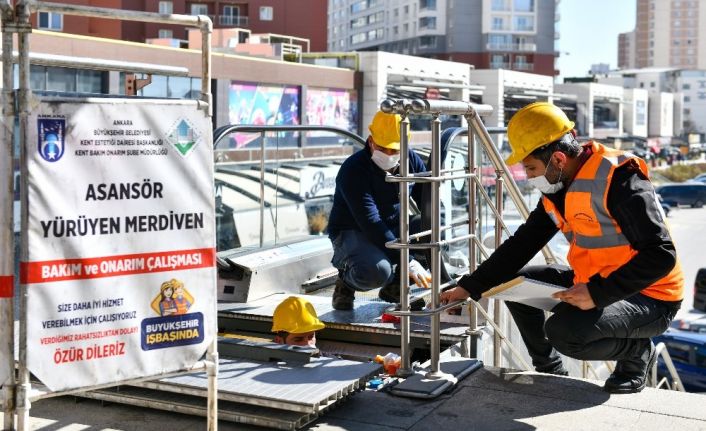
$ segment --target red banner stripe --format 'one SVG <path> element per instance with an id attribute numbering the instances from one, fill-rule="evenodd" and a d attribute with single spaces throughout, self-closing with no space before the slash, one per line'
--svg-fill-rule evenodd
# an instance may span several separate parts
<path id="1" fill-rule="evenodd" d="M 30 262 L 22 262 L 20 266 L 20 280 L 22 284 L 42 283 L 59 281 L 89 279 L 140 274 L 154 272 L 176 271 L 181 270 L 212 267 L 215 265 L 215 256 L 216 250 L 212 248 L 201 249 L 181 250 L 172 251 L 85 258 Z"/>
<path id="2" fill-rule="evenodd" d="M 10 298 L 14 296 L 14 276 L 0 276 L 0 298 Z"/>

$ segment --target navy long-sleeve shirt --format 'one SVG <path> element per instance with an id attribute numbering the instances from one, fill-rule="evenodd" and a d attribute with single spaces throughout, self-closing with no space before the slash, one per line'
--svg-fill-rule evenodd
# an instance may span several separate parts
<path id="1" fill-rule="evenodd" d="M 345 160 L 336 176 L 336 188 L 328 225 L 329 236 L 333 241 L 342 230 L 360 230 L 373 243 L 385 251 L 385 242 L 394 240 L 399 235 L 399 183 L 389 183 L 385 181 L 386 173 L 372 161 L 370 148 L 366 147 L 355 153 Z M 409 173 L 426 172 L 425 164 L 417 154 L 409 149 Z M 421 202 L 421 187 L 415 184 L 410 184 L 410 194 L 416 202 Z"/>

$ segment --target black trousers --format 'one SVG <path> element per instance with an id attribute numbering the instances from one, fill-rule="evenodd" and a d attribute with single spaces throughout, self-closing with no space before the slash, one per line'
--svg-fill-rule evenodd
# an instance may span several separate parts
<path id="1" fill-rule="evenodd" d="M 637 294 L 601 309 L 582 310 L 567 303 L 561 303 L 554 308 L 553 313 L 545 322 L 544 311 L 522 304 L 511 302 L 505 302 L 518 327 L 537 371 L 550 372 L 561 368 L 561 360 L 557 351 L 567 356 L 582 360 L 612 360 L 637 359 L 649 346 L 649 338 L 663 333 L 668 327 L 678 309 L 674 304 L 657 300 L 641 294 Z M 570 267 L 558 265 L 524 267 L 518 274 L 533 279 L 568 287 L 573 285 L 574 272 Z"/>

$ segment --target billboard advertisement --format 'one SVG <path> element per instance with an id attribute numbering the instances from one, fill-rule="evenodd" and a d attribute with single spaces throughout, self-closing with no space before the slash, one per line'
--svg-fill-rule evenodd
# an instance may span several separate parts
<path id="1" fill-rule="evenodd" d="M 305 108 L 307 124 L 333 126 L 357 133 L 358 117 L 357 92 L 353 91 L 336 89 L 308 88 L 306 94 Z M 310 145 L 324 145 L 338 142 L 339 137 L 331 133 L 323 132 L 311 132 L 307 135 L 312 138 L 307 141 Z"/>
<path id="2" fill-rule="evenodd" d="M 229 123 L 233 125 L 295 125 L 300 124 L 300 91 L 298 86 L 271 85 L 231 81 L 228 100 L 229 108 Z M 231 136 L 230 148 L 260 147 L 259 134 L 236 133 Z M 274 138 L 278 139 L 277 146 L 298 146 L 297 135 L 293 132 L 276 133 Z"/>

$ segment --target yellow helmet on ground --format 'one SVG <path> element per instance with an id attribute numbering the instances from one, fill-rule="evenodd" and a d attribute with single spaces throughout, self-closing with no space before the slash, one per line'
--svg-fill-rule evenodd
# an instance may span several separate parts
<path id="1" fill-rule="evenodd" d="M 316 312 L 312 304 L 305 299 L 294 296 L 290 296 L 280 303 L 276 308 L 273 315 L 273 321 L 272 332 L 277 332 L 284 331 L 289 333 L 298 334 L 321 330 L 326 326 L 319 320 Z"/>
<path id="2" fill-rule="evenodd" d="M 400 150 L 400 124 L 402 120 L 401 116 L 396 114 L 388 114 L 381 111 L 378 111 L 374 116 L 368 128 L 374 141 L 377 146 L 395 150 Z M 408 140 L 410 136 L 408 133 Z"/>
<path id="3" fill-rule="evenodd" d="M 524 107 L 517 111 L 509 121 L 507 132 L 512 153 L 505 162 L 510 165 L 520 162 L 536 149 L 559 139 L 574 128 L 574 122 L 570 121 L 564 112 L 556 106 L 548 102 L 535 102 Z"/>

